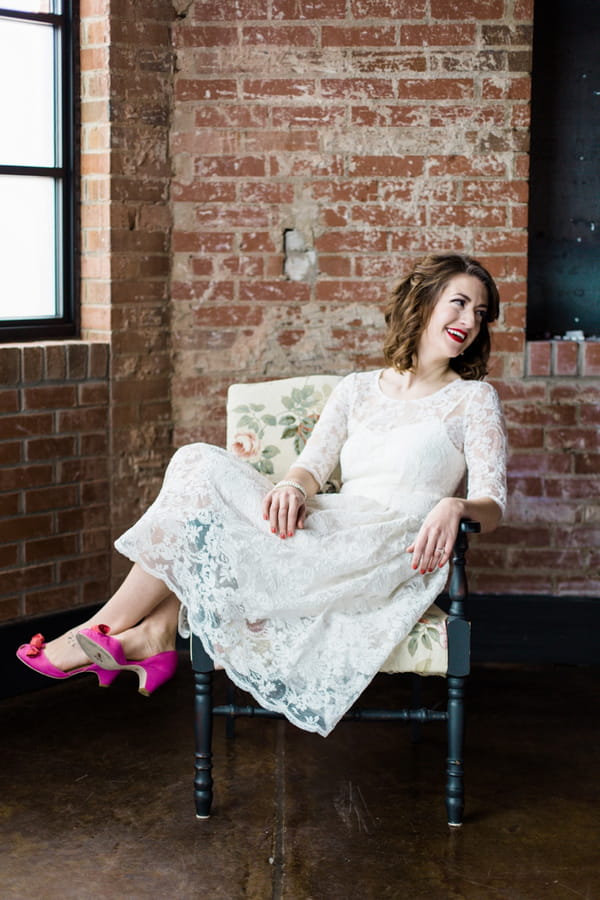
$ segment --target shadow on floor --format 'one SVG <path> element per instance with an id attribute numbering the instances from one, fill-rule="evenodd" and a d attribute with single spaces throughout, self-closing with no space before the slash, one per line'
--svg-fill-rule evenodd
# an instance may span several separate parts
<path id="1" fill-rule="evenodd" d="M 136 693 L 134 676 L 124 673 L 110 689 L 100 690 L 89 675 L 0 703 L 2 730 L 0 788 L 0 895 L 3 900 L 88 900 L 180 900 L 426 900 L 598 900 L 600 896 L 600 669 L 596 667 L 476 667 L 470 681 L 467 745 L 467 808 L 464 828 L 448 830 L 443 801 L 445 757 L 444 726 L 428 725 L 419 744 L 410 743 L 408 728 L 403 724 L 344 722 L 326 740 L 279 721 L 240 720 L 235 742 L 225 740 L 223 722 L 215 722 L 215 808 L 211 820 L 195 820 L 192 793 L 193 761 L 192 678 L 185 652 L 176 677 L 148 700 Z M 395 692 L 404 704 L 407 682 L 380 675 L 369 690 L 371 704 Z M 443 687 L 437 678 L 425 683 L 429 695 Z"/>

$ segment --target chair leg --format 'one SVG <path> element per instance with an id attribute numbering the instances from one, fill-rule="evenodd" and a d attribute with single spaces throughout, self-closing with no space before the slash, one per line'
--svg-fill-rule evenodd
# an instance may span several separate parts
<path id="1" fill-rule="evenodd" d="M 446 806 L 449 826 L 461 826 L 463 821 L 464 801 L 464 765 L 463 761 L 464 745 L 465 713 L 465 677 L 448 676 L 448 705 L 447 709 L 448 747 L 446 793 Z"/>
<path id="2" fill-rule="evenodd" d="M 210 817 L 213 795 L 212 764 L 212 732 L 213 706 L 212 689 L 214 665 L 212 660 L 205 650 L 201 640 L 197 635 L 192 634 L 190 648 L 194 682 L 195 745 L 196 743 L 195 760 L 194 793 L 197 818 L 204 819 Z"/>
<path id="3" fill-rule="evenodd" d="M 195 764 L 194 792 L 196 811 L 196 817 L 202 819 L 210 817 L 213 795 L 212 762 L 212 683 L 213 675 L 212 671 L 206 672 L 194 671 L 195 697 L 195 737 L 196 741 Z"/>

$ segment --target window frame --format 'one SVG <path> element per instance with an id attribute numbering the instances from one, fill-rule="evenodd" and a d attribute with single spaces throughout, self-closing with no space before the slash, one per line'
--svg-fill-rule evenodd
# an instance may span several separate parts
<path id="1" fill-rule="evenodd" d="M 61 315 L 38 318 L 14 319 L 0 319 L 0 343 L 71 338 L 79 336 L 79 305 L 77 301 L 79 242 L 77 223 L 78 207 L 76 200 L 76 189 L 78 182 L 78 163 L 75 144 L 79 105 L 77 98 L 78 70 L 76 66 L 77 34 L 75 0 L 61 0 L 61 12 L 35 13 L 2 7 L 0 1 L 0 19 L 47 24 L 53 26 L 55 46 L 59 42 L 60 52 L 55 52 L 55 111 L 54 134 L 55 147 L 61 147 L 60 160 L 55 155 L 55 165 L 45 167 L 0 164 L 0 175 L 50 177 L 56 185 L 55 233 L 56 290 L 62 306 Z"/>

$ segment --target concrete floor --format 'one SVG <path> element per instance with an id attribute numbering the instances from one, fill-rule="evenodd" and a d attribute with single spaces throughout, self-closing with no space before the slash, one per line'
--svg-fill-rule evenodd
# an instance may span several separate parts
<path id="1" fill-rule="evenodd" d="M 37 897 L 41 900 L 200 898 L 211 900 L 505 900 L 597 900 L 600 896 L 600 670 L 596 667 L 476 668 L 470 680 L 467 761 L 467 817 L 463 829 L 448 831 L 443 805 L 444 727 L 428 725 L 419 745 L 411 745 L 405 724 L 343 722 L 328 739 L 304 733 L 281 721 L 242 720 L 234 742 L 225 741 L 222 722 L 216 722 L 216 800 L 213 818 L 204 822 L 195 820 L 192 799 L 193 724 L 191 676 L 184 653 L 177 677 L 148 700 L 136 694 L 133 675 L 125 674 L 108 690 L 99 690 L 92 676 L 79 677 L 0 704 L 2 727 L 0 787 L 0 898 L 9 900 Z M 372 703 L 391 693 L 404 703 L 405 681 L 380 677 L 370 689 Z M 441 689 L 442 681 L 427 682 L 427 692 Z"/>

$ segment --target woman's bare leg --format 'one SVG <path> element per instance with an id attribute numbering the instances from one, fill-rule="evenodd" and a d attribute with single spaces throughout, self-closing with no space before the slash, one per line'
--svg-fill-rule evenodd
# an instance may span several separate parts
<path id="1" fill-rule="evenodd" d="M 129 649 L 137 653 L 143 644 L 155 645 L 162 627 L 166 636 L 173 633 L 173 645 L 162 649 L 173 649 L 179 602 L 162 581 L 149 574 L 135 563 L 121 586 L 96 614 L 79 626 L 47 644 L 45 651 L 51 662 L 57 667 L 65 671 L 88 664 L 89 660 L 78 645 L 75 635 L 82 628 L 98 624 L 108 624 L 112 635 L 124 635 L 124 650 L 127 656 Z M 145 620 L 143 629 L 139 635 L 133 635 L 134 628 L 141 620 Z M 140 659 L 146 655 L 129 657 Z"/>

